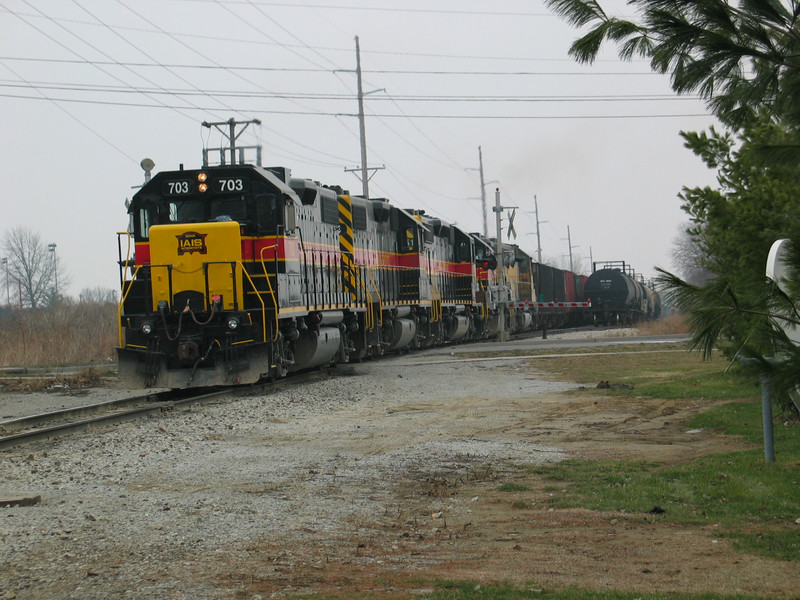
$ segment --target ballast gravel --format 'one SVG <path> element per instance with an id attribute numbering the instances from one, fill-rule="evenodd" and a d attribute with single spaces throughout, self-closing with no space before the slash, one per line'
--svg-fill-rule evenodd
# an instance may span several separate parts
<path id="1" fill-rule="evenodd" d="M 435 361 L 418 354 L 345 367 L 342 375 L 265 394 L 243 397 L 79 434 L 0 453 L 0 489 L 42 496 L 38 505 L 0 507 L 0 599 L 68 599 L 145 598 L 177 599 L 262 597 L 242 595 L 227 566 L 245 563 L 257 551 L 270 550 L 271 564 L 262 564 L 252 577 L 287 579 L 276 597 L 303 590 L 285 574 L 299 558 L 298 548 L 313 547 L 334 558 L 342 547 L 395 547 L 412 542 L 389 537 L 374 523 L 390 518 L 411 527 L 436 526 L 435 518 L 452 520 L 470 511 L 470 502 L 442 494 L 418 495 L 419 485 L 434 486 L 450 477 L 470 477 L 488 465 L 548 463 L 565 458 L 563 451 L 504 434 L 510 411 L 494 411 L 499 402 L 531 403 L 540 395 L 576 388 L 574 384 L 548 381 L 536 375 L 525 361 L 510 359 L 479 363 L 437 356 Z M 377 549 L 361 559 L 365 561 L 395 560 L 397 569 L 408 568 L 397 551 L 383 558 Z"/>

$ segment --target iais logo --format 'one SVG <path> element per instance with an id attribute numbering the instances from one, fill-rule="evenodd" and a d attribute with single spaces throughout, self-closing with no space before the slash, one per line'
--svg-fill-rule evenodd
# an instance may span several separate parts
<path id="1" fill-rule="evenodd" d="M 182 255 L 186 253 L 192 253 L 207 254 L 207 247 L 205 241 L 207 234 L 203 234 L 190 231 L 177 236 L 176 237 L 178 241 L 178 255 Z"/>

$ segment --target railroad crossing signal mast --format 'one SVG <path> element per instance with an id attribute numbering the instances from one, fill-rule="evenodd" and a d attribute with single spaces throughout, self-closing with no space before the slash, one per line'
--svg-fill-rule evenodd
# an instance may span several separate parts
<path id="1" fill-rule="evenodd" d="M 507 341 L 509 337 L 505 329 L 505 323 L 507 304 L 509 299 L 505 284 L 503 255 L 502 232 L 502 210 L 515 210 L 519 207 L 502 206 L 500 202 L 500 189 L 496 187 L 495 196 L 495 206 L 493 207 L 496 217 L 496 243 L 495 256 L 497 263 L 497 302 L 499 311 L 498 342 Z M 514 236 L 516 237 L 513 227 L 513 215 L 509 223 L 509 233 L 514 232 Z"/>

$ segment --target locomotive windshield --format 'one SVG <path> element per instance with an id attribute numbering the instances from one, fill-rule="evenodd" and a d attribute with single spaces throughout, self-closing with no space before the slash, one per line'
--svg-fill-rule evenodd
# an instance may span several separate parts
<path id="1" fill-rule="evenodd" d="M 151 225 L 231 221 L 240 223 L 243 235 L 274 235 L 280 222 L 279 202 L 275 194 L 261 194 L 254 196 L 240 194 L 233 196 L 208 198 L 183 198 L 179 199 L 151 198 L 138 202 L 134 214 L 134 233 L 137 240 L 145 240 L 149 238 L 149 229 Z"/>

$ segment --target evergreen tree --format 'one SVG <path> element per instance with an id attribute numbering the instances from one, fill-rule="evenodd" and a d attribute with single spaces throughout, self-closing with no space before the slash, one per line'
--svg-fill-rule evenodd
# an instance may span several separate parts
<path id="1" fill-rule="evenodd" d="M 627 4 L 639 12 L 638 22 L 608 16 L 596 0 L 546 0 L 546 5 L 578 27 L 591 25 L 590 30 L 572 44 L 570 52 L 578 61 L 590 63 L 595 59 L 604 41 L 609 40 L 620 44 L 620 56 L 625 59 L 637 57 L 649 58 L 652 70 L 671 75 L 672 88 L 678 93 L 698 93 L 706 100 L 711 111 L 724 123 L 735 128 L 757 121 L 760 112 L 765 109 L 776 120 L 796 132 L 800 125 L 800 2 L 775 0 L 742 0 L 736 5 L 728 0 L 629 0 Z"/>
<path id="2" fill-rule="evenodd" d="M 604 42 L 618 43 L 621 58 L 647 57 L 654 71 L 670 75 L 672 87 L 678 94 L 697 93 L 705 100 L 710 110 L 739 136 L 716 132 L 683 134 L 687 146 L 712 167 L 718 169 L 719 189 L 704 188 L 684 189 L 680 197 L 692 223 L 689 233 L 700 245 L 712 278 L 702 285 L 692 285 L 663 270 L 660 282 L 689 319 L 695 345 L 708 353 L 720 343 L 732 356 L 754 357 L 758 374 L 768 374 L 774 390 L 783 399 L 800 397 L 800 346 L 791 342 L 784 332 L 784 325 L 800 323 L 800 223 L 800 2 L 787 0 L 629 0 L 627 4 L 638 12 L 636 21 L 609 16 L 596 0 L 546 0 L 546 4 L 578 27 L 589 27 L 588 31 L 573 43 L 570 52 L 578 61 L 592 63 Z M 787 237 L 795 243 L 790 245 L 789 277 L 782 290 L 765 278 L 765 265 L 769 248 L 776 239 Z"/>

